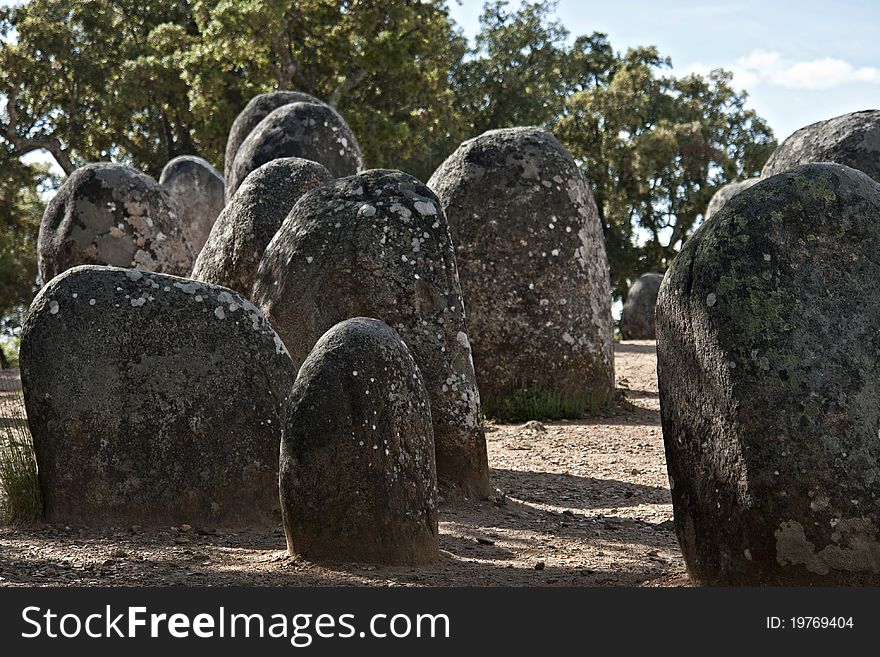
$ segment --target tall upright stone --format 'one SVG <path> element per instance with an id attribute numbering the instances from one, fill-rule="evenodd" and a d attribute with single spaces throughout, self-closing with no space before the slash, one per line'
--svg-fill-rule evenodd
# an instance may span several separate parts
<path id="1" fill-rule="evenodd" d="M 262 165 L 248 176 L 220 215 L 206 244 L 199 254 L 193 269 L 191 278 L 231 288 L 250 298 L 259 263 L 267 246 L 298 199 L 307 192 L 333 178 L 324 165 L 299 158 L 279 158 Z"/>
<path id="2" fill-rule="evenodd" d="M 294 363 L 299 367 L 322 334 L 341 321 L 355 316 L 376 317 L 393 327 L 406 342 L 423 373 L 431 402 L 438 478 L 461 487 L 467 493 L 485 498 L 489 492 L 486 445 L 454 252 L 445 216 L 436 197 L 422 182 L 400 171 L 374 170 L 332 181 L 307 193 L 297 203 L 266 250 L 259 267 L 252 298 L 260 306 L 289 349 Z"/>
<path id="3" fill-rule="evenodd" d="M 620 324 L 620 329 L 623 339 L 630 340 L 655 340 L 655 321 L 654 317 L 657 295 L 664 275 L 654 272 L 650 272 L 643 275 L 630 287 L 622 309 Z"/>
<path id="4" fill-rule="evenodd" d="M 231 198 L 245 178 L 259 166 L 274 159 L 284 157 L 298 157 L 318 162 L 326 167 L 334 177 L 351 175 L 363 169 L 363 160 L 357 140 L 347 124 L 337 112 L 323 103 L 296 102 L 283 105 L 269 114 L 253 129 L 242 143 L 235 157 L 227 183 L 227 199 Z"/>
<path id="5" fill-rule="evenodd" d="M 195 255 L 189 226 L 178 215 L 176 205 L 166 190 L 152 178 L 125 165 L 109 163 L 93 163 L 80 168 L 70 175 L 47 206 L 41 222 L 38 241 L 38 266 L 41 279 L 44 284 L 65 270 L 83 264 L 110 265 L 135 268 L 144 271 L 183 275 L 189 272 Z"/>
<path id="6" fill-rule="evenodd" d="M 735 196 L 688 240 L 666 274 L 657 305 L 658 371 L 662 424 L 677 532 L 690 576 L 701 585 L 880 585 L 880 386 L 880 292 L 865 282 L 880 280 L 880 260 L 875 256 L 880 239 L 880 186 L 863 173 L 842 165 L 811 163 L 772 177 Z"/>
<path id="7" fill-rule="evenodd" d="M 880 110 L 866 110 L 846 114 L 800 128 L 780 144 L 764 165 L 761 177 L 766 178 L 797 166 L 813 162 L 831 162 L 848 166 L 863 172 L 880 183 Z"/>
<path id="8" fill-rule="evenodd" d="M 31 306 L 23 325 L 20 355 L 22 381 L 29 426 L 34 439 L 46 519 L 54 523 L 106 526 L 157 525 L 245 526 L 275 524 L 279 518 L 277 475 L 282 419 L 295 371 L 283 344 L 259 310 L 232 290 L 177 277 L 109 267 L 83 266 L 68 270 L 44 287 Z"/>
<path id="9" fill-rule="evenodd" d="M 224 179 L 228 181 L 231 175 L 234 159 L 242 143 L 256 126 L 273 111 L 281 106 L 296 102 L 323 103 L 318 98 L 305 93 L 296 91 L 282 90 L 257 95 L 253 97 L 239 114 L 231 126 L 227 141 L 224 162 Z"/>
<path id="10" fill-rule="evenodd" d="M 220 173 L 203 158 L 188 155 L 177 157 L 168 162 L 161 172 L 159 182 L 168 192 L 176 204 L 179 216 L 188 227 L 191 235 L 194 253 L 198 254 L 206 242 L 214 223 L 225 205 L 225 189 L 224 180 Z"/>
<path id="11" fill-rule="evenodd" d="M 434 449 L 428 394 L 417 366 L 405 343 L 390 327 L 377 320 L 356 317 L 337 324 L 320 339 L 303 364 L 292 391 L 281 444 L 280 473 L 281 506 L 289 551 L 312 559 L 404 565 L 430 564 L 439 558 Z"/>
<path id="12" fill-rule="evenodd" d="M 534 126 L 490 131 L 463 143 L 435 172 L 428 184 L 437 194 L 450 223 L 468 315 L 476 371 L 484 409 L 489 415 L 515 421 L 532 417 L 574 417 L 611 400 L 614 389 L 611 302 L 608 262 L 597 209 L 588 186 L 572 157 L 551 134 Z"/>
<path id="13" fill-rule="evenodd" d="M 729 183 L 719 188 L 710 200 L 704 215 L 704 220 L 708 220 L 712 216 L 718 212 L 732 197 L 750 187 L 761 180 L 758 178 L 748 178 L 743 180 Z"/>

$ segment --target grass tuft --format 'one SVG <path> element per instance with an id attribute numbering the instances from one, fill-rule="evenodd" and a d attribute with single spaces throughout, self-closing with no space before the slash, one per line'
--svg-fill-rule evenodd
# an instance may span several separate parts
<path id="1" fill-rule="evenodd" d="M 588 415 L 598 415 L 607 408 L 609 402 L 605 396 L 596 393 L 576 397 L 564 396 L 540 386 L 532 386 L 517 391 L 502 399 L 484 398 L 481 402 L 484 415 L 489 419 L 502 422 L 517 422 L 533 420 L 581 419 Z"/>
<path id="2" fill-rule="evenodd" d="M 23 411 L 23 401 L 20 390 L 13 393 L 3 391 L 1 400 L 3 417 L 0 417 L 0 483 L 2 516 L 6 523 L 16 525 L 28 524 L 39 520 L 42 515 L 42 500 L 32 436 L 29 432 Z M 13 409 L 22 411 L 16 413 Z"/>

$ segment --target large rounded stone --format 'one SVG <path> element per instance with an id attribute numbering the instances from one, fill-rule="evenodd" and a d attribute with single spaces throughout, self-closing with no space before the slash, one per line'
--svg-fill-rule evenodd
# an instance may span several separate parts
<path id="1" fill-rule="evenodd" d="M 22 332 L 20 358 L 27 415 L 35 445 L 46 518 L 49 522 L 108 526 L 197 524 L 211 526 L 245 526 L 278 521 L 277 468 L 283 411 L 296 372 L 282 343 L 258 309 L 231 290 L 176 277 L 115 268 L 84 266 L 69 270 L 46 285 L 31 305 Z"/>
<path id="2" fill-rule="evenodd" d="M 831 119 L 811 124 L 796 131 L 778 146 L 763 167 L 761 177 L 766 178 L 797 166 L 813 162 L 830 162 L 846 165 L 864 172 L 876 181 L 880 182 L 880 110 L 866 110 L 842 115 Z"/>
<path id="3" fill-rule="evenodd" d="M 300 365 L 319 338 L 336 323 L 353 316 L 374 316 L 392 326 L 403 337 L 423 372 L 431 400 L 439 479 L 457 484 L 467 492 L 484 498 L 489 492 L 486 446 L 454 253 L 445 217 L 434 194 L 420 181 L 399 171 L 374 170 L 334 181 L 309 192 L 299 200 L 264 253 L 253 290 L 253 298 L 282 337 L 296 365 Z"/>
<path id="4" fill-rule="evenodd" d="M 284 105 L 273 111 L 254 128 L 243 142 L 236 155 L 227 183 L 227 199 L 232 196 L 246 177 L 259 166 L 274 159 L 284 157 L 298 157 L 318 162 L 326 166 L 334 177 L 351 175 L 363 169 L 363 160 L 357 140 L 344 120 L 330 107 L 322 103 L 297 102 Z"/>
<path id="5" fill-rule="evenodd" d="M 323 165 L 298 158 L 279 158 L 262 165 L 248 176 L 220 215 L 206 244 L 199 254 L 193 269 L 192 278 L 228 287 L 246 296 L 250 296 L 259 263 L 266 248 L 297 200 L 306 192 L 332 179 L 331 175 Z"/>
<path id="6" fill-rule="evenodd" d="M 760 178 L 748 178 L 743 180 L 729 183 L 719 188 L 710 200 L 704 215 L 704 220 L 708 220 L 713 215 L 719 211 L 724 205 L 728 201 L 734 196 L 760 181 Z"/>
<path id="7" fill-rule="evenodd" d="M 880 280 L 880 187 L 861 172 L 839 165 L 813 163 L 770 178 L 735 196 L 689 239 L 665 276 L 657 305 L 658 367 L 662 422 L 677 533 L 691 578 L 702 585 L 819 585 L 880 584 L 880 436 L 880 295 L 864 282 Z"/>
<path id="8" fill-rule="evenodd" d="M 663 274 L 651 272 L 642 275 L 629 289 L 621 314 L 620 329 L 623 339 L 630 340 L 655 340 L 655 324 L 654 315 L 658 291 L 663 279 Z"/>
<path id="9" fill-rule="evenodd" d="M 106 163 L 97 163 L 84 166 L 71 174 L 48 205 L 42 219 L 38 241 L 38 265 L 41 279 L 44 285 L 55 276 L 72 267 L 85 264 L 97 264 L 130 267 L 145 271 L 184 275 L 189 272 L 195 255 L 188 226 L 178 216 L 174 202 L 165 190 L 152 178 L 125 165 Z"/>
<path id="10" fill-rule="evenodd" d="M 552 135 L 536 127 L 493 130 L 462 144 L 436 171 L 428 184 L 436 192 L 447 215 L 456 251 L 483 408 L 489 415 L 515 421 L 532 417 L 574 417 L 611 399 L 614 389 L 610 281 L 602 229 L 590 190 L 574 160 Z"/>
<path id="11" fill-rule="evenodd" d="M 404 342 L 390 327 L 375 319 L 353 318 L 336 325 L 319 340 L 303 365 L 293 388 L 281 443 L 280 484 L 282 511 L 289 552 L 314 559 L 406 565 L 430 563 L 439 558 L 434 449 L 428 396 L 417 366 Z"/>
<path id="12" fill-rule="evenodd" d="M 241 145 L 253 129 L 267 116 L 273 111 L 281 106 L 296 102 L 323 103 L 319 99 L 306 93 L 295 91 L 277 91 L 257 95 L 252 98 L 236 118 L 230 129 L 226 146 L 224 164 L 224 179 L 229 181 L 232 170 L 234 159 Z"/>
<path id="13" fill-rule="evenodd" d="M 198 254 L 206 242 L 214 223 L 225 205 L 225 191 L 224 180 L 220 173 L 204 159 L 194 156 L 179 156 L 168 162 L 161 172 L 159 182 L 168 192 L 177 205 L 179 216 L 189 228 L 194 253 Z"/>

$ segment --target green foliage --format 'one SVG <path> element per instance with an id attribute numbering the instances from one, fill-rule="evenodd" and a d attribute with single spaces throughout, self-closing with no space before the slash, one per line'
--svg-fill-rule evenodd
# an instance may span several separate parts
<path id="1" fill-rule="evenodd" d="M 231 121 L 253 94 L 274 89 L 295 89 L 312 94 L 338 107 L 359 139 L 368 167 L 401 168 L 425 180 L 461 139 L 458 117 L 454 114 L 449 72 L 462 58 L 467 47 L 448 15 L 446 2 L 306 0 L 297 3 L 266 0 L 193 1 L 194 17 L 202 39 L 184 55 L 185 78 L 190 82 L 192 107 L 199 115 L 212 118 L 213 127 L 205 126 L 200 138 L 213 151 L 222 152 Z"/>
<path id="2" fill-rule="evenodd" d="M 24 420 L 23 401 L 20 391 L 0 391 L 0 403 L 4 415 L 0 419 L 0 484 L 3 520 L 9 524 L 19 525 L 34 522 L 42 516 L 42 499 L 32 438 Z M 13 414 L 17 417 L 5 417 Z M 21 410 L 16 412 L 10 409 Z"/>
<path id="3" fill-rule="evenodd" d="M 604 227 L 615 295 L 621 298 L 629 283 L 646 270 L 663 271 L 699 222 L 711 195 L 721 184 L 756 174 L 774 146 L 771 130 L 754 112 L 745 108 L 746 95 L 732 90 L 727 72 L 676 79 L 655 47 L 637 48 L 621 55 L 601 32 L 572 38 L 554 17 L 554 2 L 525 3 L 515 7 L 502 0 L 490 0 L 484 7 L 479 35 L 471 49 L 450 17 L 445 0 L 169 0 L 32 0 L 0 9 L 0 98 L 6 99 L 0 125 L 0 273 L 0 313 L 27 303 L 26 280 L 33 273 L 37 172 L 20 162 L 22 156 L 40 150 L 50 153 L 67 174 L 83 162 L 109 159 L 127 162 L 155 176 L 169 159 L 182 154 L 199 154 L 222 169 L 226 137 L 236 115 L 254 94 L 277 89 L 297 89 L 327 100 L 342 112 L 360 141 L 368 167 L 401 168 L 425 180 L 459 143 L 488 129 L 533 124 L 551 129 L 576 157 L 592 187 Z"/>
<path id="4" fill-rule="evenodd" d="M 544 420 L 579 419 L 589 415 L 596 415 L 605 409 L 609 403 L 598 395 L 592 395 L 576 397 L 564 396 L 540 386 L 533 386 L 520 390 L 503 399 L 493 399 L 488 397 L 481 399 L 481 407 L 485 416 L 490 419 L 502 422 L 516 422 L 539 419 Z"/>
<path id="5" fill-rule="evenodd" d="M 17 160 L 0 161 L 0 180 L 5 180 L 8 184 L 0 184 L 0 334 L 8 336 L 15 334 L 20 326 L 24 311 L 29 305 L 36 291 L 37 268 L 36 263 L 36 248 L 39 226 L 44 207 L 39 191 L 46 183 L 51 184 L 51 179 L 44 169 L 24 166 Z"/>
<path id="6" fill-rule="evenodd" d="M 603 33 L 579 37 L 569 44 L 569 32 L 551 19 L 555 2 L 535 2 L 511 11 L 508 3 L 498 0 L 486 5 L 475 50 L 455 74 L 459 109 L 476 134 L 492 128 L 530 124 L 548 127 L 574 155 L 591 186 L 603 224 L 615 298 L 623 298 L 630 284 L 645 271 L 664 271 L 698 224 L 711 196 L 722 184 L 756 175 L 776 145 L 771 130 L 753 111 L 745 109 L 746 94 L 733 91 L 729 72 L 714 71 L 707 77 L 693 75 L 678 79 L 670 74 L 671 63 L 652 47 L 636 48 L 622 54 L 614 52 Z"/>

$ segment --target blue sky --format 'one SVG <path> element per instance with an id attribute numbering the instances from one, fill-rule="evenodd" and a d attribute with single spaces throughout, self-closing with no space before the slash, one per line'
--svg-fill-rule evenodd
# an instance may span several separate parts
<path id="1" fill-rule="evenodd" d="M 880 0 L 796 1 L 761 2 L 753 0 L 708 3 L 679 0 L 650 1 L 646 0 L 560 0 L 556 15 L 573 36 L 598 31 L 607 33 L 614 48 L 622 51 L 637 45 L 657 45 L 663 55 L 671 57 L 674 73 L 705 72 L 713 68 L 725 68 L 735 73 L 734 85 L 749 92 L 749 105 L 768 121 L 780 141 L 801 126 L 852 111 L 880 107 Z M 470 38 L 478 31 L 482 1 L 450 0 L 451 14 Z"/>

